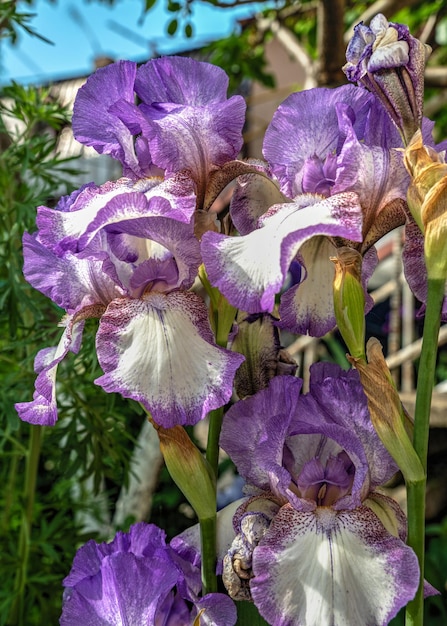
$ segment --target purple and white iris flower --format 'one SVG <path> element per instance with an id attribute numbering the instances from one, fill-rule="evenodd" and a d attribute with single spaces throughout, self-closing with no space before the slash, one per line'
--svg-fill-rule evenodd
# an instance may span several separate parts
<path id="1" fill-rule="evenodd" d="M 237 95 L 227 99 L 228 77 L 223 70 L 210 64 L 183 57 L 167 57 L 152 60 L 139 67 L 131 61 L 120 61 L 97 71 L 79 91 L 74 105 L 73 130 L 77 140 L 121 161 L 126 176 L 136 179 L 162 171 L 167 178 L 179 172 L 187 172 L 193 181 L 197 200 L 197 208 L 201 210 L 209 174 L 237 156 L 243 144 L 242 131 L 245 120 L 245 100 Z"/>
<path id="2" fill-rule="evenodd" d="M 220 444 L 234 461 L 240 473 L 256 493 L 239 508 L 233 521 L 236 537 L 224 561 L 224 581 L 234 598 L 252 598 L 262 616 L 273 626 L 340 626 L 344 624 L 385 625 L 415 594 L 420 576 L 417 558 L 411 549 L 405 545 L 406 523 L 404 515 L 396 503 L 378 490 L 396 472 L 396 466 L 379 439 L 371 423 L 366 399 L 356 371 L 345 372 L 333 364 L 316 364 L 311 367 L 310 392 L 300 396 L 302 380 L 288 376 L 274 378 L 268 388 L 234 405 L 225 416 Z"/>
<path id="3" fill-rule="evenodd" d="M 92 539 L 79 549 L 75 556 L 70 574 L 64 579 L 63 611 L 60 621 L 61 626 L 119 626 L 126 624 L 137 626 L 191 626 L 200 614 L 200 624 L 211 626 L 234 626 L 237 618 L 234 603 L 226 594 L 214 593 L 199 598 L 201 583 L 200 569 L 196 563 L 190 563 L 180 557 L 166 542 L 164 531 L 151 524 L 139 523 L 132 526 L 128 533 L 119 532 L 111 543 L 96 544 Z"/>
<path id="4" fill-rule="evenodd" d="M 398 132 L 374 96 L 354 86 L 348 85 L 335 89 L 316 89 L 292 94 L 278 108 L 266 132 L 264 143 L 264 154 L 270 171 L 277 183 L 275 206 L 266 212 L 258 201 L 253 203 L 251 198 L 259 196 L 260 176 L 245 177 L 240 195 L 236 194 L 234 222 L 245 230 L 242 237 L 231 239 L 209 232 L 203 237 L 202 252 L 210 280 L 219 287 L 232 304 L 250 312 L 273 311 L 275 295 L 283 288 L 289 270 L 295 263 L 302 267 L 300 280 L 287 289 L 282 296 L 279 310 L 281 327 L 296 333 L 322 336 L 336 325 L 332 300 L 333 264 L 329 258 L 336 255 L 337 245 L 351 245 L 364 255 L 363 280 L 365 286 L 376 264 L 374 244 L 380 237 L 405 221 L 405 201 L 408 179 L 401 154 L 396 148 L 402 145 Z M 273 184 L 263 183 L 271 199 L 275 197 Z M 373 304 L 366 296 L 367 309 Z"/>
<path id="5" fill-rule="evenodd" d="M 137 70 L 135 63 L 118 62 L 92 75 L 77 96 L 72 122 L 77 139 L 121 161 L 126 177 L 98 187 L 92 183 L 61 199 L 55 210 L 45 207 L 38 207 L 37 234 L 24 236 L 25 278 L 67 312 L 64 332 L 58 347 L 40 350 L 35 362 L 37 377 L 34 401 L 16 404 L 21 419 L 36 424 L 54 424 L 57 418 L 56 393 L 57 366 L 70 350 L 76 352 L 80 345 L 83 323 L 87 317 L 101 317 L 96 338 L 97 357 L 104 373 L 96 382 L 109 392 L 117 392 L 141 402 L 151 413 L 155 421 L 166 428 L 179 424 L 193 424 L 230 399 L 234 373 L 244 357 L 216 346 L 208 320 L 208 311 L 202 299 L 190 290 L 202 261 L 198 241 L 194 234 L 194 216 L 209 172 L 236 156 L 241 146 L 244 105 L 241 97 L 226 99 L 227 76 L 219 68 L 182 57 L 153 60 Z M 134 104 L 135 93 L 142 101 L 138 106 Z M 163 171 L 166 178 L 151 175 Z"/>
<path id="6" fill-rule="evenodd" d="M 199 296 L 188 290 L 192 285 L 201 261 L 198 241 L 194 236 L 192 224 L 175 219 L 180 207 L 194 199 L 193 194 L 178 198 L 169 204 L 161 191 L 171 180 L 152 186 L 148 192 L 134 192 L 108 196 L 108 189 L 123 186 L 123 179 L 99 189 L 89 186 L 67 198 L 63 198 L 56 210 L 39 207 L 37 221 L 39 230 L 35 235 L 24 235 L 25 278 L 66 311 L 65 330 L 58 347 L 41 351 L 36 358 L 35 369 L 38 374 L 34 401 L 15 405 L 21 418 L 32 423 L 53 424 L 57 418 L 55 387 L 57 365 L 70 350 L 78 350 L 83 320 L 87 317 L 100 317 L 96 341 L 98 360 L 105 374 L 95 381 L 109 392 L 117 392 L 141 402 L 152 414 L 155 421 L 167 428 L 176 424 L 193 424 L 203 418 L 208 411 L 225 403 L 231 395 L 233 376 L 244 357 L 216 346 L 209 324 L 206 306 Z"/>

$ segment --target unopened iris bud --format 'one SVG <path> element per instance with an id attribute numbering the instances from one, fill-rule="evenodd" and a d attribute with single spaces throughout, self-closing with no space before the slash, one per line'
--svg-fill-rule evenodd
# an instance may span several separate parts
<path id="1" fill-rule="evenodd" d="M 401 133 L 404 143 L 408 144 L 414 134 L 421 124 L 423 107 L 424 75 L 426 61 L 432 49 L 410 35 L 408 26 L 390 22 L 380 13 L 372 19 L 369 27 L 361 23 L 355 27 L 354 34 L 348 46 L 346 54 L 347 62 L 343 69 L 349 80 L 363 85 L 378 97 Z"/>
<path id="2" fill-rule="evenodd" d="M 428 277 L 432 279 L 439 279 L 444 280 L 447 276 L 447 165 L 444 154 L 439 154 L 432 148 L 423 144 L 421 132 L 419 130 L 405 151 L 404 162 L 406 167 L 412 178 L 407 197 L 410 210 L 414 218 L 424 235 L 424 251 Z"/>
<path id="3" fill-rule="evenodd" d="M 216 338 L 216 343 L 222 347 L 226 347 L 228 342 L 228 336 L 234 321 L 237 309 L 231 305 L 225 297 L 221 293 L 218 288 L 212 286 L 208 278 L 204 265 L 199 266 L 199 278 L 210 300 L 209 308 L 210 322 L 213 331 Z"/>
<path id="4" fill-rule="evenodd" d="M 334 308 L 338 328 L 351 355 L 356 358 L 365 359 L 365 300 L 363 287 L 361 281 L 361 272 L 362 258 L 359 252 L 349 247 L 342 247 L 337 250 L 338 257 L 330 257 L 335 266 L 335 274 L 333 286 Z"/>
<path id="5" fill-rule="evenodd" d="M 234 381 L 235 389 L 239 398 L 253 395 L 262 389 L 266 388 L 273 377 L 279 375 L 296 375 L 297 364 L 280 343 L 278 328 L 275 324 L 275 318 L 268 313 L 250 314 L 240 311 L 236 318 L 236 330 L 231 345 L 231 349 L 245 356 L 245 360 L 237 370 Z"/>
<path id="6" fill-rule="evenodd" d="M 424 470 L 417 454 L 414 449 L 405 425 L 406 416 L 396 388 L 383 354 L 380 342 L 372 337 L 367 344 L 367 361 L 347 356 L 350 363 L 358 370 L 360 378 L 367 400 L 371 420 L 377 433 L 383 444 L 398 465 L 406 481 L 411 482 L 420 481 L 424 476 Z"/>
<path id="7" fill-rule="evenodd" d="M 191 440 L 183 427 L 177 426 L 167 429 L 163 428 L 152 422 L 158 433 L 161 450 L 168 470 L 172 478 L 192 506 L 200 520 L 208 519 L 214 516 L 216 512 L 216 496 L 215 481 L 210 467 L 205 458 Z"/>

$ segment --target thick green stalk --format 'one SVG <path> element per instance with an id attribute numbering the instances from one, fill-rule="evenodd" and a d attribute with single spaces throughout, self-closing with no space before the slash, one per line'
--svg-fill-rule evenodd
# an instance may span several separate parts
<path id="1" fill-rule="evenodd" d="M 25 626 L 25 593 L 28 565 L 34 503 L 39 459 L 40 456 L 43 426 L 33 425 L 30 430 L 30 436 L 29 447 L 26 461 L 26 465 L 23 496 L 24 500 L 24 507 L 21 526 L 18 550 L 18 558 L 20 565 L 16 573 L 15 586 L 15 599 L 11 609 L 8 623 L 18 626 Z"/>
<path id="2" fill-rule="evenodd" d="M 418 377 L 416 401 L 413 445 L 426 474 L 427 468 L 427 459 L 431 402 L 434 383 L 438 344 L 438 338 L 445 285 L 445 280 L 435 279 L 428 279 L 428 292 L 421 353 L 418 371 Z M 419 588 L 415 597 L 408 605 L 406 611 L 406 626 L 423 626 L 423 599 L 425 528 L 425 496 L 426 478 L 420 482 L 407 484 L 408 532 L 408 543 L 414 550 L 419 560 L 421 575 Z"/>
<path id="3" fill-rule="evenodd" d="M 216 562 L 217 560 L 216 535 L 216 524 L 217 517 L 215 514 L 213 517 L 199 520 L 200 524 L 201 544 L 202 565 L 201 569 L 202 583 L 202 591 L 203 595 L 210 593 L 217 592 Z"/>

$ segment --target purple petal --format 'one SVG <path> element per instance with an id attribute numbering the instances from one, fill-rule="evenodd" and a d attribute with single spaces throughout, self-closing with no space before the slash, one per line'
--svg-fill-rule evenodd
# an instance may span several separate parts
<path id="1" fill-rule="evenodd" d="M 35 382 L 34 401 L 16 403 L 15 408 L 23 421 L 40 425 L 54 425 L 57 420 L 56 387 L 56 377 L 58 365 L 70 350 L 75 353 L 79 350 L 83 327 L 83 323 L 74 323 L 73 317 L 66 321 L 65 330 L 57 347 L 43 349 L 37 354 L 34 365 L 35 371 L 38 375 Z"/>
<path id="2" fill-rule="evenodd" d="M 323 199 L 319 196 L 304 195 L 297 197 L 293 203 L 273 206 L 263 218 L 259 229 L 240 237 L 228 237 L 208 231 L 202 238 L 202 254 L 209 278 L 212 284 L 220 289 L 232 305 L 251 313 L 272 311 L 275 304 L 275 296 L 280 290 L 285 280 L 290 265 L 305 242 L 316 235 L 338 236 L 356 241 L 361 239 L 361 210 L 356 194 L 348 193 Z"/>
<path id="3" fill-rule="evenodd" d="M 341 102 L 350 106 L 355 117 L 355 127 L 361 137 L 362 136 L 369 107 L 373 97 L 365 91 L 350 85 L 346 85 L 335 89 L 319 88 L 292 94 L 278 108 L 265 134 L 263 152 L 273 171 L 280 181 L 282 191 L 291 197 L 304 191 L 302 187 L 303 168 L 307 159 L 317 158 L 324 162 L 328 154 L 337 150 L 340 134 L 335 104 Z"/>
<path id="4" fill-rule="evenodd" d="M 236 606 L 229 596 L 221 593 L 212 593 L 206 595 L 198 600 L 195 605 L 197 610 L 200 615 L 200 623 L 209 626 L 234 626 L 237 621 L 237 615 Z"/>
<path id="5" fill-rule="evenodd" d="M 277 376 L 272 379 L 268 388 L 260 391 L 255 395 L 239 401 L 229 409 L 225 416 L 220 439 L 220 445 L 229 455 L 236 465 L 240 474 L 250 483 L 264 490 L 271 490 L 271 476 L 276 474 L 287 488 L 291 479 L 289 473 L 282 468 L 284 445 L 290 426 L 290 421 L 295 412 L 302 381 L 290 376 Z M 240 436 L 244 431 L 244 437 Z"/>
<path id="6" fill-rule="evenodd" d="M 223 70 L 209 64 L 182 57 L 172 57 L 150 61 L 138 70 L 136 82 L 136 91 L 144 103 L 139 106 L 147 121 L 146 127 L 142 127 L 142 133 L 148 137 L 153 162 L 170 173 L 186 169 L 190 171 L 196 180 L 203 184 L 203 177 L 213 169 L 236 157 L 242 146 L 242 129 L 245 118 L 245 102 L 241 96 L 226 97 L 228 78 Z"/>
<path id="7" fill-rule="evenodd" d="M 122 626 L 122 624 L 154 624 L 158 606 L 162 604 L 176 582 L 178 573 L 173 563 L 168 565 L 166 561 L 153 557 L 149 559 L 138 557 L 130 553 L 117 553 L 103 559 L 100 572 L 79 582 L 74 589 L 66 590 L 62 614 L 60 622 L 62 626 L 77 626 L 81 623 L 86 626 Z"/>
<path id="8" fill-rule="evenodd" d="M 69 252 L 61 256 L 55 254 L 40 243 L 36 235 L 30 235 L 24 232 L 23 241 L 24 267 L 24 275 L 27 281 L 35 288 L 41 291 L 60 307 L 71 313 L 84 306 L 99 304 L 107 305 L 110 301 L 123 294 L 117 286 L 103 271 L 101 261 L 79 258 Z"/>
<path id="9" fill-rule="evenodd" d="M 419 228 L 411 217 L 405 227 L 405 239 L 403 251 L 403 260 L 405 277 L 411 290 L 415 296 L 423 305 L 417 315 L 422 317 L 425 313 L 425 306 L 427 299 L 427 273 L 424 255 L 424 237 Z M 441 322 L 447 322 L 447 283 L 443 303 L 441 317 Z"/>
<path id="10" fill-rule="evenodd" d="M 130 103 L 134 103 L 134 85 L 136 74 L 136 63 L 128 61 L 120 61 L 100 69 L 89 77 L 86 83 L 79 91 L 75 100 L 73 116 L 73 130 L 76 139 L 86 145 L 91 146 L 99 153 L 109 154 L 123 164 L 126 173 L 141 176 L 149 163 L 139 164 L 135 153 L 132 134 L 119 118 L 108 110 L 118 101 L 123 100 Z"/>
<path id="11" fill-rule="evenodd" d="M 142 402 L 151 413 L 155 421 L 166 428 L 179 424 L 195 424 L 211 410 L 225 404 L 231 396 L 234 374 L 244 357 L 216 346 L 209 326 L 207 309 L 201 298 L 191 292 L 173 292 L 166 295 L 159 293 L 150 293 L 140 300 L 118 299 L 111 303 L 102 317 L 97 335 L 97 350 L 99 362 L 105 374 L 95 381 L 109 392 L 119 392 L 124 396 Z"/>
<path id="12" fill-rule="evenodd" d="M 59 253 L 68 250 L 77 251 L 81 236 L 84 248 L 100 229 L 124 220 L 136 219 L 150 215 L 164 215 L 183 222 L 190 222 L 195 206 L 195 197 L 193 193 L 191 179 L 182 175 L 163 182 L 155 178 L 134 182 L 128 179 L 121 179 L 115 182 L 109 182 L 100 187 L 86 189 L 78 195 L 68 213 L 39 206 L 37 221 L 39 229 L 39 237 L 43 244 Z"/>
<path id="13" fill-rule="evenodd" d="M 366 506 L 350 511 L 336 512 L 327 507 L 318 508 L 315 512 L 298 512 L 285 505 L 274 519 L 268 532 L 253 553 L 253 571 L 255 575 L 250 584 L 253 599 L 263 618 L 276 626 L 310 626 L 354 624 L 373 624 L 385 626 L 407 602 L 414 597 L 419 582 L 419 569 L 416 555 L 401 540 L 389 534 L 375 515 Z"/>

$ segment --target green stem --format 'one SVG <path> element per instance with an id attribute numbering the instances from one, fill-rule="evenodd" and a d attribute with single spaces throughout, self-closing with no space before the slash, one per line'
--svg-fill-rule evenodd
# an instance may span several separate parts
<path id="1" fill-rule="evenodd" d="M 24 502 L 24 507 L 20 532 L 18 551 L 18 558 L 20 565 L 16 573 L 15 586 L 15 599 L 12 606 L 8 623 L 20 626 L 24 626 L 26 622 L 24 621 L 25 613 L 25 593 L 28 565 L 35 493 L 39 460 L 40 456 L 43 427 L 37 425 L 31 426 L 28 454 L 27 454 L 23 496 Z"/>
<path id="2" fill-rule="evenodd" d="M 217 558 L 216 537 L 216 529 L 217 517 L 215 514 L 212 518 L 200 519 L 202 567 L 201 573 L 202 577 L 202 591 L 203 595 L 210 593 L 217 592 L 216 562 Z"/>
<path id="3" fill-rule="evenodd" d="M 219 441 L 223 418 L 223 407 L 210 411 L 209 416 L 209 425 L 207 445 L 206 454 L 206 458 L 217 479 L 218 472 L 219 450 Z"/>
<path id="4" fill-rule="evenodd" d="M 413 446 L 420 460 L 426 474 L 431 403 L 435 374 L 438 345 L 438 338 L 445 285 L 445 280 L 435 279 L 429 279 L 426 309 L 421 354 L 418 371 L 418 378 L 415 411 Z M 425 506 L 426 476 L 422 482 L 407 483 L 408 533 L 408 543 L 413 549 L 418 557 L 421 574 L 419 588 L 414 599 L 407 605 L 406 614 L 406 626 L 423 626 L 423 593 L 424 571 L 425 535 Z"/>

